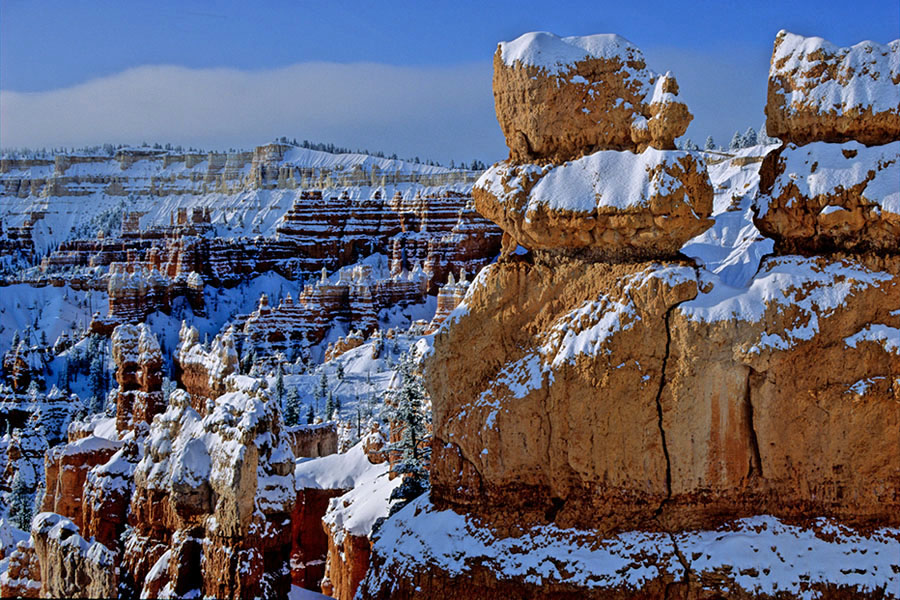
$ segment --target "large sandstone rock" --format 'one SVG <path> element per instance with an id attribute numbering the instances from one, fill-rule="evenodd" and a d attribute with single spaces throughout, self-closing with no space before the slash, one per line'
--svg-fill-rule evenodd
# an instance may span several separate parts
<path id="1" fill-rule="evenodd" d="M 879 146 L 867 147 L 855 141 L 842 144 L 814 143 L 801 147 L 790 144 L 772 151 L 765 157 L 760 170 L 760 193 L 755 205 L 756 215 L 754 221 L 761 233 L 776 240 L 776 251 L 783 253 L 829 252 L 837 249 L 858 252 L 900 253 L 900 141 Z"/>
<path id="2" fill-rule="evenodd" d="M 786 256 L 765 261 L 747 290 L 735 290 L 706 275 L 700 286 L 707 291 L 674 309 L 670 321 L 670 352 L 660 401 L 671 471 L 671 497 L 660 519 L 669 527 L 710 527 L 717 515 L 746 516 L 763 513 L 791 519 L 830 516 L 849 524 L 898 526 L 900 509 L 900 409 L 900 259 L 869 260 L 869 267 L 854 258 Z"/>
<path id="3" fill-rule="evenodd" d="M 476 184 L 474 194 L 478 211 L 499 224 L 515 241 L 529 249 L 585 258 L 620 261 L 675 256 L 686 241 L 710 227 L 713 195 L 705 165 L 688 152 L 649 149 L 640 154 L 614 151 L 601 151 L 561 165 L 516 165 L 509 162 L 499 163 L 487 171 Z"/>
<path id="4" fill-rule="evenodd" d="M 563 526 L 595 527 L 604 532 L 619 528 L 651 527 L 657 510 L 667 497 L 667 459 L 657 400 L 667 352 L 667 316 L 672 307 L 698 294 L 693 267 L 653 263 L 615 264 L 567 261 L 553 267 L 516 261 L 498 263 L 480 274 L 450 325 L 439 330 L 426 370 L 426 383 L 433 401 L 432 499 L 438 504 L 489 516 L 492 525 L 505 530 L 533 523 L 555 522 Z"/>
<path id="5" fill-rule="evenodd" d="M 871 269 L 854 260 L 784 258 L 770 262 L 747 290 L 736 290 L 684 266 L 563 262 L 553 268 L 519 262 L 501 262 L 480 276 L 450 326 L 439 331 L 426 376 L 434 407 L 433 501 L 483 517 L 501 532 L 549 521 L 563 527 L 586 527 L 602 533 L 631 528 L 675 530 L 714 526 L 723 519 L 770 513 L 781 517 L 832 516 L 853 524 L 896 524 L 900 508 L 900 468 L 892 458 L 900 453 L 900 416 L 896 381 L 900 373 L 900 266 L 895 259 L 874 261 Z"/>
<path id="6" fill-rule="evenodd" d="M 31 533 L 40 565 L 41 577 L 41 596 L 57 598 L 112 598 L 118 596 L 117 580 L 114 554 L 102 544 L 85 540 L 79 533 L 79 529 L 72 521 L 54 513 L 44 512 L 37 515 L 32 523 Z"/>
<path id="7" fill-rule="evenodd" d="M 776 37 L 769 74 L 766 129 L 768 134 L 799 145 L 817 141 L 840 142 L 856 140 L 869 146 L 900 140 L 900 40 L 895 40 L 886 45 L 865 41 L 848 48 L 838 47 L 818 37 L 805 37 L 781 30 Z"/>
<path id="8" fill-rule="evenodd" d="M 543 159 L 559 162 L 602 149 L 645 149 L 648 145 L 661 149 L 674 149 L 674 139 L 683 134 L 692 118 L 685 105 L 677 100 L 678 86 L 671 74 L 660 75 L 647 68 L 641 50 L 625 39 L 613 34 L 560 38 L 548 32 L 527 33 L 513 41 L 500 43 L 494 57 L 493 87 L 497 117 L 510 150 L 510 159 L 514 162 L 528 162 Z"/>

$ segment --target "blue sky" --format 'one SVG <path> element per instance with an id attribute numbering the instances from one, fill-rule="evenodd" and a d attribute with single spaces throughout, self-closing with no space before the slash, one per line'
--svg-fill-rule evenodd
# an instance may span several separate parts
<path id="1" fill-rule="evenodd" d="M 762 124 L 768 62 L 775 33 L 782 28 L 847 46 L 867 38 L 882 43 L 900 37 L 900 2 L 892 1 L 816 2 L 467 2 L 399 2 L 199 1 L 0 0 L 0 145 L 5 146 L 160 141 L 208 147 L 253 146 L 280 134 L 443 160 L 500 160 L 506 151 L 494 117 L 490 83 L 490 59 L 498 41 L 512 39 L 527 31 L 545 30 L 564 35 L 615 32 L 642 47 L 652 69 L 674 71 L 695 120 L 687 134 L 699 143 L 709 134 L 726 143 L 734 130 Z"/>

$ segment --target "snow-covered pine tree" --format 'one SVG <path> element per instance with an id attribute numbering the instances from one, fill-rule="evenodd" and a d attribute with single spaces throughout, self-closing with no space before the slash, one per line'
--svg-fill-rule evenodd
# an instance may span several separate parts
<path id="1" fill-rule="evenodd" d="M 715 150 L 715 143 L 712 136 L 708 136 L 705 142 L 704 147 L 705 150 L 710 151 Z"/>
<path id="2" fill-rule="evenodd" d="M 338 362 L 336 372 L 336 376 L 339 381 L 341 381 L 344 379 L 345 375 L 344 367 L 342 362 Z"/>
<path id="3" fill-rule="evenodd" d="M 289 426 L 295 426 L 299 424 L 301 413 L 300 415 L 301 408 L 299 396 L 296 388 L 292 388 L 288 391 L 285 403 L 285 410 L 284 414 L 285 420 L 285 424 Z"/>
<path id="4" fill-rule="evenodd" d="M 327 398 L 325 406 L 325 420 L 329 420 L 332 419 L 335 409 L 334 398 L 333 393 L 329 392 Z"/>
<path id="5" fill-rule="evenodd" d="M 756 130 L 749 126 L 743 136 L 744 147 L 747 148 L 751 147 L 757 144 L 757 140 L 758 136 Z"/>
<path id="6" fill-rule="evenodd" d="M 285 399 L 285 393 L 284 376 L 282 364 L 279 362 L 276 368 L 276 375 L 274 385 L 275 397 L 280 407 Z"/>
<path id="7" fill-rule="evenodd" d="M 431 418 L 426 409 L 427 393 L 419 375 L 415 371 L 415 367 L 412 357 L 408 354 L 403 354 L 397 368 L 401 383 L 398 388 L 392 391 L 387 416 L 396 428 L 401 429 L 400 440 L 388 445 L 388 451 L 399 453 L 399 457 L 393 468 L 394 472 L 403 477 L 402 483 L 391 493 L 391 499 L 401 501 L 392 505 L 391 515 L 427 490 L 429 483 L 428 465 L 430 458 L 430 446 L 426 443 L 428 436 L 427 426 Z"/>
<path id="8" fill-rule="evenodd" d="M 105 387 L 103 361 L 101 354 L 97 353 L 93 357 L 90 364 L 89 379 L 89 388 L 92 395 L 96 398 L 101 398 L 105 396 Z"/>
<path id="9" fill-rule="evenodd" d="M 30 531 L 31 522 L 33 514 L 32 503 L 32 499 L 25 485 L 24 480 L 21 475 L 21 470 L 16 470 L 12 481 L 8 504 L 9 508 L 9 516 L 11 521 L 15 526 L 24 531 Z"/>
<path id="10" fill-rule="evenodd" d="M 311 404 L 308 409 L 306 417 L 307 425 L 309 425 L 313 424 L 314 420 L 314 412 L 313 407 Z"/>
<path id="11" fill-rule="evenodd" d="M 318 385 L 315 390 L 316 404 L 316 410 L 318 411 L 320 402 L 326 397 L 328 390 L 328 384 L 327 375 L 323 367 L 321 374 L 320 380 Z"/>
<path id="12" fill-rule="evenodd" d="M 729 145 L 729 150 L 735 150 L 739 149 L 743 147 L 743 138 L 739 131 L 735 131 L 733 136 Z"/>

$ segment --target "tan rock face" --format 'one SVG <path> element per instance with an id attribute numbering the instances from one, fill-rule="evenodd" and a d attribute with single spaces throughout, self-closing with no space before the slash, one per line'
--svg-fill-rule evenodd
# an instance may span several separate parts
<path id="1" fill-rule="evenodd" d="M 511 42 L 501 43 L 495 53 L 493 87 L 497 117 L 510 149 L 510 161 L 529 162 L 543 159 L 560 162 L 602 149 L 643 149 L 649 145 L 661 149 L 674 149 L 674 139 L 684 133 L 692 117 L 684 104 L 677 101 L 678 86 L 671 74 L 660 75 L 646 68 L 642 51 L 626 40 L 613 34 L 563 38 L 547 33 L 528 33 Z"/>
<path id="2" fill-rule="evenodd" d="M 79 528 L 83 526 L 82 499 L 89 471 L 94 467 L 106 463 L 121 446 L 122 442 L 115 442 L 94 436 L 90 436 L 64 445 L 54 447 L 45 454 L 46 492 L 43 499 L 42 510 L 57 513 L 72 520 L 75 526 Z"/>
<path id="3" fill-rule="evenodd" d="M 768 134 L 799 145 L 817 141 L 832 142 L 859 141 L 867 145 L 883 144 L 900 139 L 900 39 L 884 45 L 866 41 L 849 48 L 838 47 L 820 38 L 799 36 L 783 30 L 776 37 L 769 73 L 766 128 Z"/>
<path id="4" fill-rule="evenodd" d="M 563 262 L 552 268 L 518 262 L 500 262 L 479 278 L 464 304 L 469 309 L 438 335 L 426 375 L 434 406 L 433 502 L 483 516 L 501 530 L 551 521 L 562 527 L 586 527 L 602 533 L 624 529 L 680 529 L 715 526 L 724 519 L 765 513 L 784 517 L 833 516 L 853 524 L 894 524 L 900 511 L 900 467 L 889 458 L 900 454 L 900 413 L 898 409 L 900 282 L 897 260 L 881 260 L 875 272 L 854 260 L 782 258 L 768 265 L 744 294 L 701 280 L 699 289 L 693 268 L 647 264 L 617 265 Z"/>
<path id="5" fill-rule="evenodd" d="M 900 141 L 869 148 L 855 141 L 842 144 L 813 143 L 799 148 L 793 144 L 771 151 L 763 161 L 760 171 L 760 194 L 757 200 L 755 224 L 763 234 L 776 240 L 776 252 L 783 253 L 827 252 L 837 250 L 894 254 L 900 251 Z"/>
<path id="6" fill-rule="evenodd" d="M 710 227 L 713 193 L 705 166 L 687 152 L 650 150 L 637 155 L 627 152 L 606 151 L 593 154 L 558 166 L 514 165 L 507 162 L 496 165 L 485 173 L 474 187 L 477 210 L 497 223 L 517 242 L 530 249 L 584 258 L 618 261 L 675 256 L 686 241 Z"/>
<path id="7" fill-rule="evenodd" d="M 890 457 L 900 454 L 900 350 L 900 261 L 892 257 L 867 267 L 854 258 L 804 258 L 789 256 L 766 261 L 746 292 L 732 297 L 715 287 L 673 311 L 670 323 L 671 339 L 665 386 L 660 397 L 671 467 L 672 498 L 662 516 L 681 526 L 708 526 L 710 516 L 727 511 L 736 516 L 766 513 L 793 519 L 828 515 L 851 525 L 896 524 L 900 513 L 900 465 Z"/>
<path id="8" fill-rule="evenodd" d="M 668 309 L 698 293 L 692 267 L 648 263 L 621 265 L 568 261 L 551 268 L 522 262 L 500 262 L 478 277 L 465 302 L 468 312 L 436 335 L 434 355 L 427 364 L 426 381 L 434 407 L 434 450 L 432 476 L 434 502 L 488 515 L 499 528 L 551 521 L 564 526 L 595 527 L 605 530 L 646 526 L 667 496 L 666 456 L 657 401 L 667 344 L 666 319 Z"/>
<path id="9" fill-rule="evenodd" d="M 367 536 L 358 536 L 347 533 L 336 537 L 326 524 L 328 546 L 326 570 L 326 576 L 322 584 L 322 592 L 339 600 L 351 600 L 356 597 L 357 589 L 365 577 L 369 567 L 371 548 L 371 544 Z"/>
<path id="10" fill-rule="evenodd" d="M 117 581 L 114 554 L 99 542 L 89 542 L 79 535 L 79 528 L 71 521 L 55 513 L 44 512 L 37 515 L 32 523 L 32 535 L 40 565 L 41 577 L 41 596 L 59 598 L 110 598 L 118 596 Z"/>

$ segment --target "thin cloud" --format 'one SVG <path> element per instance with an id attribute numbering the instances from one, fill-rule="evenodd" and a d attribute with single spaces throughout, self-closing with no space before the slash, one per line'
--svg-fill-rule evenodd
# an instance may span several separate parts
<path id="1" fill-rule="evenodd" d="M 143 66 L 67 88 L 35 93 L 0 91 L 0 144 L 4 147 L 54 147 L 119 143 L 162 142 L 213 149 L 233 147 L 250 148 L 279 136 L 328 142 L 343 146 L 444 161 L 480 159 L 488 163 L 506 158 L 507 151 L 495 117 L 491 87 L 491 64 L 487 62 L 450 67 L 402 67 L 371 63 L 350 64 L 309 62 L 272 70 L 196 69 L 177 66 Z M 712 56 L 673 48 L 657 48 L 646 52 L 649 66 L 658 71 L 673 70 L 681 87 L 680 95 L 695 116 L 687 135 L 700 145 L 710 133 L 719 144 L 727 144 L 734 131 L 758 126 L 763 122 L 768 58 L 764 53 L 725 52 Z"/>
<path id="2" fill-rule="evenodd" d="M 370 64 L 302 63 L 274 70 L 194 69 L 176 66 L 143 66 L 64 89 L 35 93 L 0 91 L 0 141 L 3 147 L 77 146 L 107 143 L 166 142 L 205 147 L 251 147 L 281 135 L 425 158 L 498 160 L 504 153 L 503 139 L 493 113 L 490 62 L 451 67 L 417 68 Z"/>

